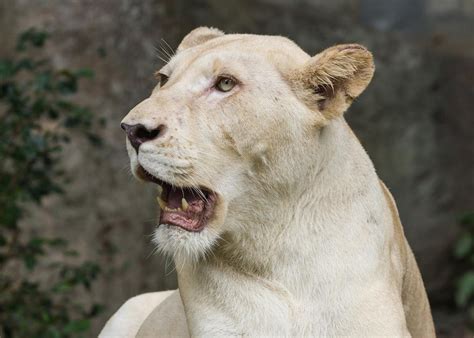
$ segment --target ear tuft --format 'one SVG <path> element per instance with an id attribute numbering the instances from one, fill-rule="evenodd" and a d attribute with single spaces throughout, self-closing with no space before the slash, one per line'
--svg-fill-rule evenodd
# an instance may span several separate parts
<path id="1" fill-rule="evenodd" d="M 185 36 L 180 44 L 177 49 L 177 52 L 193 47 L 215 38 L 220 37 L 226 34 L 220 30 L 216 28 L 208 27 L 198 27 L 190 32 Z"/>
<path id="2" fill-rule="evenodd" d="M 348 107 L 354 98 L 360 95 L 370 82 L 373 76 L 374 70 L 374 64 L 372 54 L 363 46 L 356 44 L 347 44 L 343 45 L 338 45 L 327 49 L 311 58 L 298 73 L 294 78 L 297 82 L 297 88 L 311 92 L 311 94 L 306 93 L 302 96 L 313 102 L 316 102 L 320 111 L 327 117 L 331 117 L 341 115 Z"/>

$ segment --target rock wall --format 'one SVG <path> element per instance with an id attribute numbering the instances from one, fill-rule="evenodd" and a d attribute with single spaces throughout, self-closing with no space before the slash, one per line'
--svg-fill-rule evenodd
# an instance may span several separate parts
<path id="1" fill-rule="evenodd" d="M 336 43 L 355 42 L 365 44 L 375 55 L 377 72 L 369 88 L 348 112 L 347 118 L 374 162 L 380 176 L 394 194 L 408 238 L 418 259 L 433 305 L 451 296 L 447 290 L 451 279 L 450 249 L 457 234 L 456 218 L 474 207 L 473 188 L 474 163 L 472 98 L 474 93 L 474 40 L 469 28 L 474 18 L 473 1 L 424 0 L 389 2 L 374 0 L 307 0 L 295 1 L 273 0 L 240 1 L 192 0 L 146 0 L 60 1 L 0 0 L 0 56 L 9 54 L 17 33 L 31 26 L 44 27 L 53 34 L 47 51 L 57 66 L 93 68 L 96 75 L 82 89 L 77 100 L 93 108 L 98 116 L 106 118 L 107 124 L 100 132 L 105 142 L 102 148 L 94 149 L 79 139 L 67 151 L 65 166 L 71 174 L 66 197 L 52 197 L 44 201 L 45 209 L 33 211 L 29 223 L 37 225 L 36 232 L 62 235 L 69 239 L 85 258 L 96 260 L 104 266 L 104 274 L 96 284 L 93 299 L 107 305 L 107 310 L 94 326 L 96 331 L 114 310 L 129 297 L 139 293 L 176 287 L 176 279 L 172 266 L 153 252 L 149 237 L 155 224 L 156 212 L 153 187 L 138 184 L 130 175 L 120 120 L 133 106 L 149 94 L 154 84 L 153 73 L 161 64 L 156 52 L 162 38 L 175 48 L 188 31 L 199 25 L 217 26 L 225 31 L 284 35 L 293 39 L 311 54 Z"/>

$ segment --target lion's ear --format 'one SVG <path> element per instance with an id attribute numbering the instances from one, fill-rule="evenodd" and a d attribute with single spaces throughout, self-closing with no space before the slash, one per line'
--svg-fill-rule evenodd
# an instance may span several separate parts
<path id="1" fill-rule="evenodd" d="M 225 35 L 225 33 L 216 28 L 204 27 L 198 27 L 190 32 L 184 37 L 177 50 L 178 52 L 185 49 L 190 48 L 203 43 L 209 40 Z"/>
<path id="2" fill-rule="evenodd" d="M 311 105 L 316 105 L 316 108 L 328 119 L 341 115 L 350 105 L 355 98 L 360 95 L 367 86 L 371 80 L 374 72 L 374 64 L 372 54 L 363 46 L 356 44 L 347 44 L 331 47 L 313 57 L 300 69 L 292 75 L 292 81 L 295 85 L 297 91 L 303 91 L 302 99 Z"/>

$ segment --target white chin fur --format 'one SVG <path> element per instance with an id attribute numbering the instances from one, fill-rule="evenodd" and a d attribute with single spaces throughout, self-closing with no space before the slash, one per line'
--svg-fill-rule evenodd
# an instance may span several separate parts
<path id="1" fill-rule="evenodd" d="M 157 246 L 157 250 L 172 257 L 177 264 L 190 263 L 195 263 L 206 256 L 211 251 L 213 246 L 219 238 L 219 235 L 214 232 L 206 226 L 201 232 L 189 232 L 178 227 L 161 224 L 155 229 L 152 240 Z"/>

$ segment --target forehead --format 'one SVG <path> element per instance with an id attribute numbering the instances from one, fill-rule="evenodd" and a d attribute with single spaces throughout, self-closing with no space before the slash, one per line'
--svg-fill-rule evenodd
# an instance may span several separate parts
<path id="1" fill-rule="evenodd" d="M 169 63 L 162 69 L 173 71 L 179 68 L 187 68 L 191 65 L 199 61 L 206 61 L 211 62 L 217 59 L 224 62 L 240 62 L 249 64 L 265 62 L 270 63 L 283 73 L 288 72 L 295 68 L 302 66 L 310 57 L 303 50 L 290 40 L 286 38 L 277 36 L 268 36 L 244 34 L 230 34 L 210 40 L 202 44 L 181 51 L 171 59 Z"/>

